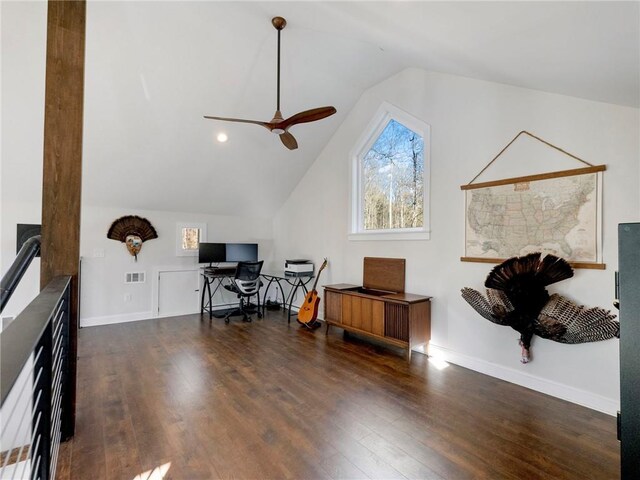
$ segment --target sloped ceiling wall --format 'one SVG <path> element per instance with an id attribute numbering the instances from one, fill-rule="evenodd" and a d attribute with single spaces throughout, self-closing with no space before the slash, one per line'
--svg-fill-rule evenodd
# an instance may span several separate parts
<path id="1" fill-rule="evenodd" d="M 282 112 L 285 117 L 310 108 L 334 104 L 339 114 L 320 122 L 292 128 L 301 148 L 288 152 L 276 136 L 259 126 L 221 123 L 203 119 L 204 114 L 270 121 L 276 109 L 276 33 L 269 20 L 276 14 L 287 15 L 288 6 L 238 4 L 161 2 L 89 3 L 88 16 L 85 149 L 86 203 L 112 205 L 129 201 L 142 208 L 222 214 L 270 216 L 284 201 L 365 88 L 396 72 L 401 65 L 376 47 L 360 41 L 347 42 L 311 28 L 293 16 L 282 37 Z M 223 145 L 214 140 L 218 131 L 228 133 L 229 141 Z M 123 195 L 114 199 L 114 189 Z"/>
<path id="2" fill-rule="evenodd" d="M 626 105 L 638 105 L 638 3 L 417 2 L 88 2 L 83 204 L 232 215 L 271 216 L 278 210 L 365 89 L 410 66 Z M 285 116 L 316 106 L 336 105 L 337 115 L 316 123 L 292 128 L 301 148 L 293 152 L 284 149 L 277 137 L 258 126 L 220 123 L 201 118 L 205 114 L 270 120 L 275 110 L 275 64 L 276 34 L 269 19 L 280 14 L 290 22 L 282 36 L 282 109 Z M 214 136 L 223 130 L 230 138 L 226 144 L 217 143 Z"/>

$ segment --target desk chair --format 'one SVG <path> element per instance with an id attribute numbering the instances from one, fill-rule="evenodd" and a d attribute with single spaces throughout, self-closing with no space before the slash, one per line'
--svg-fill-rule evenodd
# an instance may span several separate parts
<path id="1" fill-rule="evenodd" d="M 260 299 L 259 290 L 262 285 L 260 277 L 263 261 L 256 262 L 238 262 L 233 283 L 229 285 L 225 285 L 224 288 L 237 294 L 239 301 L 239 306 L 235 309 L 225 315 L 225 323 L 229 323 L 229 317 L 239 315 L 243 315 L 243 321 L 250 322 L 251 318 L 249 314 L 254 313 L 258 313 L 258 318 L 262 317 L 260 310 Z M 250 302 L 250 297 L 257 295 L 257 310 L 254 309 Z"/>

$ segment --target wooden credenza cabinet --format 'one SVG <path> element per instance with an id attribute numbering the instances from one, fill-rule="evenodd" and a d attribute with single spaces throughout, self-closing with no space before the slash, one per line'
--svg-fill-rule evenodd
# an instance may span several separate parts
<path id="1" fill-rule="evenodd" d="M 349 284 L 325 285 L 324 291 L 326 332 L 332 326 L 336 326 L 350 332 L 366 335 L 392 345 L 404 348 L 408 359 L 410 359 L 412 349 L 418 346 L 426 344 L 430 339 L 430 297 L 405 293 L 392 293 L 377 291 Z"/>

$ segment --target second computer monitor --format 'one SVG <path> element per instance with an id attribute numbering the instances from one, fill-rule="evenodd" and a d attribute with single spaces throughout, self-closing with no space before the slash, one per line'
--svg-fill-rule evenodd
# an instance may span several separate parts
<path id="1" fill-rule="evenodd" d="M 244 243 L 226 243 L 226 262 L 252 261 L 258 261 L 258 244 Z"/>

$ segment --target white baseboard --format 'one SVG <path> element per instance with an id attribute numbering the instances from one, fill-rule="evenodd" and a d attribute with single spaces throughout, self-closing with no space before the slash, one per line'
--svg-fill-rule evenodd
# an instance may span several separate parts
<path id="1" fill-rule="evenodd" d="M 201 313 L 198 311 L 192 311 L 188 312 L 179 313 L 181 312 L 170 313 L 161 315 L 156 315 L 151 318 L 153 319 L 162 319 L 169 318 L 187 316 L 194 315 L 198 315 Z"/>
<path id="2" fill-rule="evenodd" d="M 103 325 L 108 325 L 112 324 L 130 322 L 150 319 L 154 317 L 151 311 L 147 311 L 143 312 L 137 312 L 124 314 L 83 318 L 80 321 L 80 327 L 89 327 Z"/>
<path id="3" fill-rule="evenodd" d="M 80 321 L 80 328 L 121 323 L 153 319 L 168 318 L 189 315 L 200 314 L 200 310 L 189 311 L 191 312 L 174 313 L 162 315 L 154 315 L 152 311 L 137 312 L 124 314 L 83 318 Z M 218 304 L 213 306 L 213 311 L 227 308 L 238 304 L 232 303 L 230 304 Z"/>
<path id="4" fill-rule="evenodd" d="M 620 408 L 619 402 L 606 397 L 572 387 L 553 381 L 538 377 L 496 364 L 462 354 L 453 350 L 430 343 L 429 348 L 429 354 L 454 364 L 512 383 L 598 411 L 614 416 Z"/>

